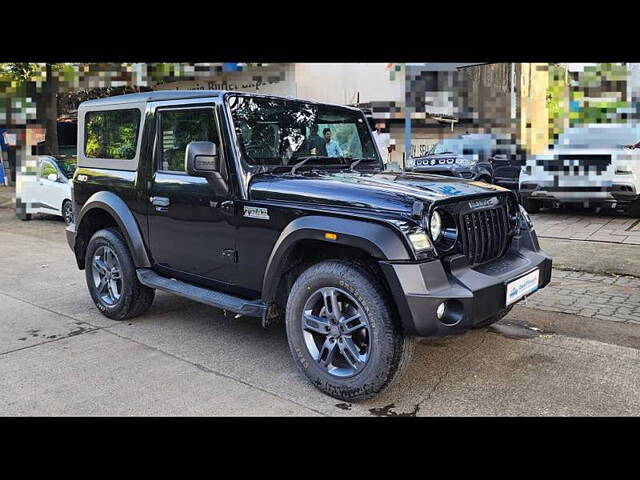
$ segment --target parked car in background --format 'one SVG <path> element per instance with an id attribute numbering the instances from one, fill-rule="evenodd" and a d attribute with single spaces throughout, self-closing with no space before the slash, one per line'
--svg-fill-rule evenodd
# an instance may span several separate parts
<path id="1" fill-rule="evenodd" d="M 44 156 L 38 158 L 37 169 L 35 173 L 23 173 L 19 174 L 16 196 L 16 215 L 23 220 L 31 220 L 32 214 L 41 213 L 62 216 L 66 224 L 73 223 L 73 213 L 71 199 L 71 180 L 76 168 L 76 158 L 72 156 L 60 157 Z"/>
<path id="2" fill-rule="evenodd" d="M 640 153 L 636 150 L 624 149 L 625 145 L 634 144 L 640 140 L 640 128 L 627 125 L 593 124 L 568 129 L 560 135 L 555 145 L 545 153 L 530 158 L 522 169 L 519 183 L 521 200 L 529 212 L 537 212 L 540 208 L 549 206 L 556 207 L 573 204 L 587 207 L 606 208 L 624 211 L 635 217 L 640 217 Z"/>
<path id="3" fill-rule="evenodd" d="M 413 172 L 435 174 L 493 183 L 493 167 L 490 161 L 491 153 L 491 135 L 471 134 L 444 139 L 430 148 L 426 155 L 409 159 L 405 170 Z"/>
<path id="4" fill-rule="evenodd" d="M 444 139 L 436 145 L 425 155 L 409 159 L 407 166 L 408 171 L 431 173 L 482 181 L 499 185 L 512 190 L 518 190 L 518 179 L 521 168 L 527 158 L 525 152 L 511 137 L 493 134 L 466 134 Z"/>

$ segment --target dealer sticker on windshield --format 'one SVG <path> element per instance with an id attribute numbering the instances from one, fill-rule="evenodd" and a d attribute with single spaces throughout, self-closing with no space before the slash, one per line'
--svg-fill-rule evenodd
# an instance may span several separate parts
<path id="1" fill-rule="evenodd" d="M 539 269 L 536 270 L 507 284 L 506 293 L 506 305 L 509 305 L 519 300 L 523 297 L 537 290 L 539 283 Z"/>

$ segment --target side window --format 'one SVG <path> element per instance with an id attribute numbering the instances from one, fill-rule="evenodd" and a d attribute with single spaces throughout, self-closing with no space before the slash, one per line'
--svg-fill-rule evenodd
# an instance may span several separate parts
<path id="1" fill-rule="evenodd" d="M 138 133 L 140 122 L 140 111 L 136 109 L 121 110 L 91 111 L 86 113 L 85 120 L 85 156 L 89 158 L 96 158 L 126 160 L 131 160 L 135 158 Z"/>
<path id="2" fill-rule="evenodd" d="M 185 172 L 185 154 L 188 143 L 195 141 L 209 141 L 214 143 L 219 147 L 217 131 L 213 109 L 208 107 L 182 110 L 170 110 L 160 111 L 159 132 L 160 136 L 158 152 L 159 156 L 157 166 L 158 170 L 176 172 Z"/>
<path id="3" fill-rule="evenodd" d="M 42 162 L 41 173 L 41 178 L 46 179 L 47 179 L 48 175 L 53 173 L 57 175 L 57 171 L 55 167 L 49 162 L 45 161 Z"/>

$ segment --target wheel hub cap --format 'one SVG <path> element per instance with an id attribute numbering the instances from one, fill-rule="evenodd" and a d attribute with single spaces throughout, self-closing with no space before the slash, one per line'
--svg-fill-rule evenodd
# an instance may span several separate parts
<path id="1" fill-rule="evenodd" d="M 102 302 L 107 305 L 112 305 L 118 302 L 122 293 L 122 288 L 121 267 L 116 253 L 109 246 L 101 246 L 94 252 L 91 268 L 94 285 L 98 295 Z"/>
<path id="2" fill-rule="evenodd" d="M 302 327 L 304 340 L 309 353 L 322 369 L 333 376 L 346 377 L 359 373 L 367 363 L 370 353 L 371 342 L 369 322 L 364 310 L 360 304 L 352 295 L 341 289 L 330 287 L 326 287 L 318 290 L 309 297 L 304 307 L 302 317 Z"/>

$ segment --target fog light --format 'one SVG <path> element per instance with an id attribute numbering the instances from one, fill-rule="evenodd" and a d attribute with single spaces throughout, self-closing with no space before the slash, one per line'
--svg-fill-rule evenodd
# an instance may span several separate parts
<path id="1" fill-rule="evenodd" d="M 442 302 L 437 308 L 436 314 L 439 321 L 440 320 L 443 318 L 446 310 L 446 302 Z"/>

